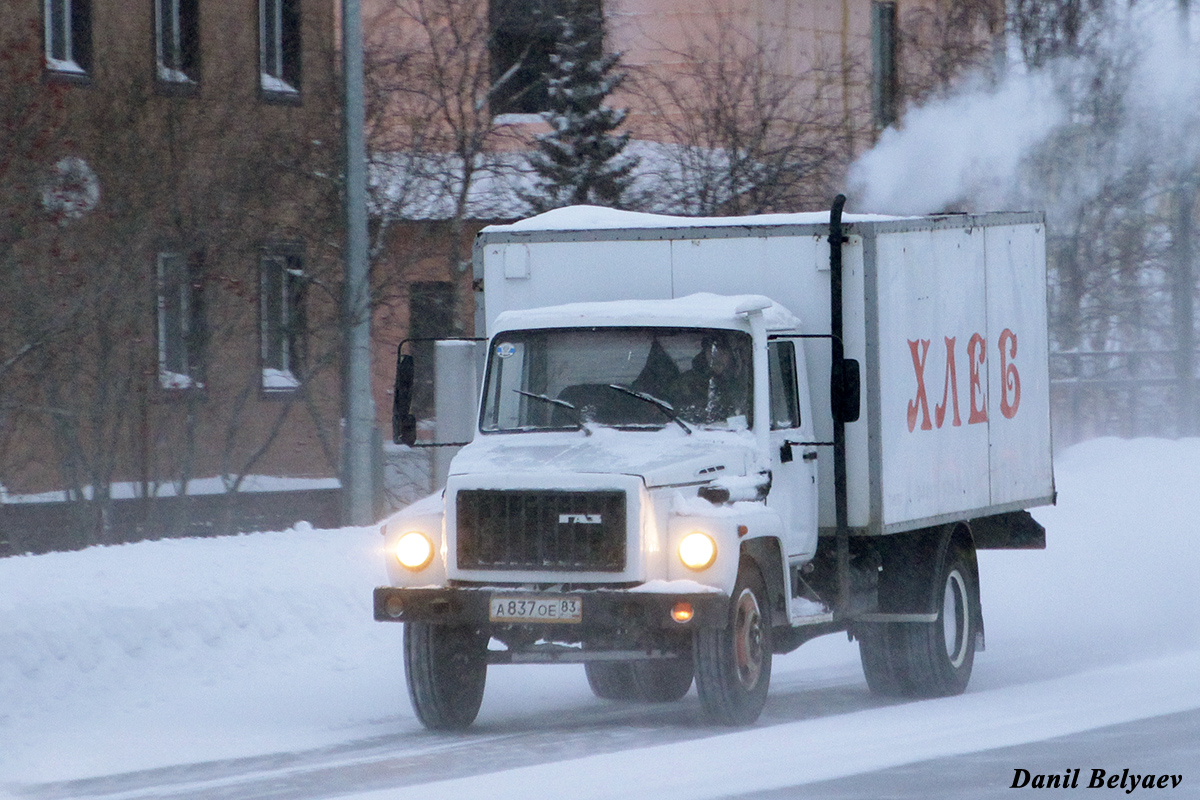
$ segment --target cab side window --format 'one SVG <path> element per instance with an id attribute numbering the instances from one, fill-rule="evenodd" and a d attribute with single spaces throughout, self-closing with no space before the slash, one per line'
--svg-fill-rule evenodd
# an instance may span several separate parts
<path id="1" fill-rule="evenodd" d="M 768 345 L 768 357 L 770 398 L 771 430 L 799 428 L 801 424 L 800 409 L 797 390 L 797 379 L 794 342 L 789 341 L 771 341 Z"/>

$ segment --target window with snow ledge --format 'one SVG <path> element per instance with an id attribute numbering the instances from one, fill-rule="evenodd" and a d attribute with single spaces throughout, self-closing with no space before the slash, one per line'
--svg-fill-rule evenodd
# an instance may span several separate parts
<path id="1" fill-rule="evenodd" d="M 46 69 L 54 74 L 71 78 L 86 78 L 91 68 L 92 27 L 91 22 L 91 0 L 44 0 L 44 52 Z"/>
<path id="2" fill-rule="evenodd" d="M 172 372 L 168 370 L 160 369 L 159 375 L 160 383 L 160 387 L 164 389 L 176 390 L 197 389 L 203 388 L 203 383 L 194 379 L 189 375 Z"/>
<path id="3" fill-rule="evenodd" d="M 162 252 L 157 258 L 158 368 L 159 388 L 166 390 L 196 390 L 204 388 L 203 359 L 206 329 L 203 301 L 203 279 L 201 259 L 198 255 L 178 252 Z"/>
<path id="4" fill-rule="evenodd" d="M 298 389 L 301 385 L 299 380 L 289 371 L 272 368 L 264 368 L 262 371 L 262 386 L 265 391 L 287 391 Z"/>
<path id="5" fill-rule="evenodd" d="M 262 375 L 261 389 L 266 393 L 292 392 L 300 389 L 305 338 L 305 313 L 304 292 L 306 284 L 300 254 L 292 252 L 267 252 L 260 257 L 260 351 Z"/>
<path id="6" fill-rule="evenodd" d="M 190 87 L 199 81 L 199 29 L 198 0 L 155 0 L 156 74 L 160 85 L 179 87 Z"/>
<path id="7" fill-rule="evenodd" d="M 546 117 L 541 113 L 526 114 L 522 113 L 505 113 L 494 116 L 492 120 L 494 124 L 498 126 L 511 125 L 540 125 L 546 123 Z"/>
<path id="8" fill-rule="evenodd" d="M 260 66 L 260 87 L 265 96 L 274 99 L 293 100 L 299 97 L 301 74 L 301 45 L 300 0 L 259 0 Z"/>

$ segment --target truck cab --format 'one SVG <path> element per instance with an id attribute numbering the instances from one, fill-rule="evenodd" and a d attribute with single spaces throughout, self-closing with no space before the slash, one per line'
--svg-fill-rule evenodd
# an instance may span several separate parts
<path id="1" fill-rule="evenodd" d="M 801 572 L 818 550 L 816 454 L 804 361 L 797 358 L 798 319 L 765 296 L 698 294 L 681 299 L 574 304 L 502 314 L 489 342 L 476 434 L 453 460 L 445 492 L 396 515 L 386 526 L 389 576 L 394 589 L 377 598 L 384 614 L 429 627 L 430 636 L 455 628 L 477 632 L 460 655 L 474 648 L 482 662 L 583 661 L 600 696 L 666 700 L 686 692 L 692 682 L 694 634 L 740 639 L 726 649 L 736 686 L 721 685 L 721 715 L 744 721 L 758 714 L 769 681 L 770 629 L 807 617 L 820 624 L 832 618 L 819 596 L 795 596 L 783 576 Z M 736 590 L 745 594 L 737 615 L 728 613 Z M 406 561 L 407 547 L 420 552 Z"/>

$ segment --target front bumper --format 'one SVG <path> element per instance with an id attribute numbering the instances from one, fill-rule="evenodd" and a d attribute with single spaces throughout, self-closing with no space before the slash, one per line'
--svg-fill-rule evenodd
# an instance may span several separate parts
<path id="1" fill-rule="evenodd" d="M 726 626 L 729 599 L 721 593 L 659 593 L 613 590 L 595 590 L 566 593 L 582 599 L 582 621 L 566 626 L 587 632 L 607 630 L 654 630 L 689 631 L 701 628 L 722 628 Z M 483 588 L 411 588 L 377 587 L 374 591 L 374 618 L 379 621 L 418 622 L 445 624 L 468 624 L 482 626 L 493 624 L 489 619 L 489 600 L 495 592 L 512 593 L 512 590 Z M 671 617 L 672 606 L 682 601 L 690 603 L 694 612 L 690 620 L 680 623 Z M 563 626 L 562 622 L 530 622 L 521 624 Z M 537 594 L 533 592 L 518 592 L 524 594 Z"/>

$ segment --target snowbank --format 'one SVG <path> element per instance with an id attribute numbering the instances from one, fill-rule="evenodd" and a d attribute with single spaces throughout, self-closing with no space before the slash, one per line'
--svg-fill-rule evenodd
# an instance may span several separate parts
<path id="1" fill-rule="evenodd" d="M 318 531 L 301 524 L 293 530 L 222 538 L 160 541 L 0 560 L 0 787 L 176 764 L 318 747 L 383 735 L 428 742 L 408 707 L 400 649 L 400 626 L 373 622 L 370 590 L 384 579 L 382 540 L 374 527 Z M 877 707 L 851 715 L 833 711 L 802 722 L 702 738 L 666 751 L 645 749 L 593 763 L 542 767 L 503 779 L 539 781 L 573 769 L 587 769 L 597 792 L 620 796 L 645 773 L 681 774 L 683 757 L 713 764 L 730 745 L 829 734 L 816 774 L 846 774 L 944 753 L 1028 740 L 1168 711 L 1200 707 L 1200 633 L 1195 576 L 1200 573 L 1200 441 L 1100 439 L 1068 449 L 1056 461 L 1060 505 L 1035 512 L 1049 530 L 1046 552 L 984 552 L 980 555 L 988 650 L 976 659 L 975 676 L 965 698 Z M 566 714 L 593 704 L 580 667 L 511 667 L 490 678 L 480 723 L 494 733 L 541 713 Z M 853 644 L 829 636 L 777 661 L 773 693 L 795 691 L 812 680 L 812 664 L 835 665 L 838 679 L 866 694 Z M 965 737 L 937 726 L 966 710 L 977 720 L 995 714 L 996 724 Z M 897 732 L 932 729 L 917 741 Z"/>
<path id="2" fill-rule="evenodd" d="M 371 589 L 383 580 L 382 540 L 375 527 L 317 531 L 302 523 L 293 530 L 218 538 L 166 540 L 0 560 L 0 782 L 71 777 L 198 759 L 211 759 L 328 742 L 331 729 L 406 710 L 397 626 L 381 626 L 372 620 Z M 353 688 L 366 675 L 372 684 L 366 693 Z"/>

